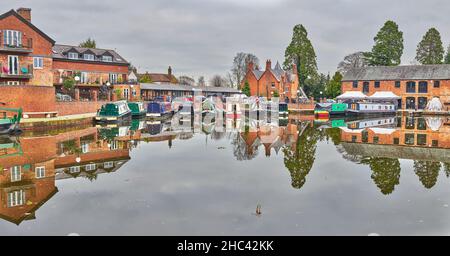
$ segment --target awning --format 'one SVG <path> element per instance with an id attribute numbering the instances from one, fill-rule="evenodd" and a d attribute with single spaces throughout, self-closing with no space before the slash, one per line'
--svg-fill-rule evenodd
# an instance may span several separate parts
<path id="1" fill-rule="evenodd" d="M 368 96 L 359 91 L 348 91 L 336 97 L 339 100 L 360 100 L 368 98 Z"/>
<path id="2" fill-rule="evenodd" d="M 397 95 L 390 91 L 380 91 L 376 92 L 367 99 L 374 100 L 393 100 L 400 99 L 401 97 Z"/>

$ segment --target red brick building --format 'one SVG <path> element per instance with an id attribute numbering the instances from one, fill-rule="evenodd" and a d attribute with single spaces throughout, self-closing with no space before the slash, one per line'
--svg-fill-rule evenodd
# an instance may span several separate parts
<path id="1" fill-rule="evenodd" d="M 165 84 L 169 83 L 173 84 L 177 84 L 178 82 L 177 78 L 172 74 L 172 70 L 171 66 L 168 67 L 168 71 L 165 75 L 165 73 L 151 73 L 145 72 L 147 73 L 139 74 L 137 75 L 138 79 L 141 79 L 143 77 L 147 77 L 150 79 L 151 83 L 161 84 Z"/>
<path id="2" fill-rule="evenodd" d="M 16 11 L 12 9 L 0 16 L 0 84 L 4 84 L 15 85 L 20 84 L 53 86 L 53 73 L 52 48 L 55 41 L 31 23 L 31 9 L 25 8 L 21 8 Z"/>
<path id="3" fill-rule="evenodd" d="M 448 110 L 450 103 L 450 65 L 418 65 L 416 66 L 375 67 L 368 67 L 349 70 L 343 77 L 341 89 L 343 93 L 351 91 L 358 91 L 370 96 L 377 92 L 387 91 L 395 94 L 401 98 L 398 102 L 399 109 L 414 110 L 420 110 L 424 109 L 429 101 L 434 97 L 438 97 L 444 106 L 444 110 Z"/>
<path id="4" fill-rule="evenodd" d="M 272 67 L 271 60 L 266 60 L 266 66 L 264 71 L 259 70 L 255 68 L 253 63 L 249 63 L 247 72 L 244 78 L 241 82 L 241 90 L 247 81 L 250 86 L 250 94 L 253 96 L 257 96 L 266 97 L 270 99 L 276 91 L 278 93 L 281 101 L 283 101 L 287 99 L 291 100 L 297 98 L 297 91 L 299 87 L 298 80 L 297 69 L 295 65 L 293 66 L 292 70 L 287 71 L 283 70 L 278 62 L 273 69 Z"/>

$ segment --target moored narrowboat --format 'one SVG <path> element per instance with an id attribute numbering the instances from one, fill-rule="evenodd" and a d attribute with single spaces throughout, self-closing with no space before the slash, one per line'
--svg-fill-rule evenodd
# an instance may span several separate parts
<path id="1" fill-rule="evenodd" d="M 149 102 L 147 106 L 147 111 L 146 116 L 150 118 L 163 118 L 169 116 L 173 114 L 172 106 L 170 102 Z"/>
<path id="2" fill-rule="evenodd" d="M 124 120 L 128 120 L 131 116 L 131 111 L 126 101 L 116 101 L 118 102 L 113 102 L 107 103 L 102 106 L 100 110 L 98 110 L 95 120 L 98 122 L 119 122 Z"/>
<path id="3" fill-rule="evenodd" d="M 146 111 L 143 102 L 128 102 L 128 107 L 130 108 L 132 117 L 139 117 L 144 116 L 146 115 Z"/>

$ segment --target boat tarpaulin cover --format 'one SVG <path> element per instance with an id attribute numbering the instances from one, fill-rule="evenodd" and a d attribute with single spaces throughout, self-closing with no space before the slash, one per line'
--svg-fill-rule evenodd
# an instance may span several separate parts
<path id="1" fill-rule="evenodd" d="M 368 96 L 359 91 L 349 91 L 337 96 L 338 101 L 339 100 L 345 100 L 352 99 L 357 100 L 364 99 L 368 98 Z"/>

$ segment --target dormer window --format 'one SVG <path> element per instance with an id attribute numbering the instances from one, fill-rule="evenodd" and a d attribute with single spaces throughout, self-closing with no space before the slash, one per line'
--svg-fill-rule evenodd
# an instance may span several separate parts
<path id="1" fill-rule="evenodd" d="M 21 47 L 22 45 L 22 32 L 13 30 L 5 30 L 4 32 L 3 41 L 4 45 L 9 46 L 17 47 Z"/>
<path id="2" fill-rule="evenodd" d="M 112 62 L 113 60 L 112 56 L 111 56 L 105 55 L 107 56 L 102 56 L 102 61 L 107 62 Z"/>
<path id="3" fill-rule="evenodd" d="M 92 61 L 95 60 L 95 56 L 92 54 L 83 54 L 83 56 L 84 60 L 88 60 Z"/>
<path id="4" fill-rule="evenodd" d="M 78 53 L 73 52 L 69 52 L 68 54 L 68 58 L 71 59 L 78 59 Z"/>

